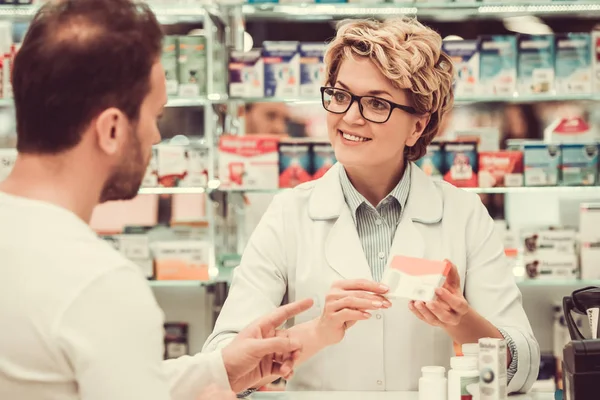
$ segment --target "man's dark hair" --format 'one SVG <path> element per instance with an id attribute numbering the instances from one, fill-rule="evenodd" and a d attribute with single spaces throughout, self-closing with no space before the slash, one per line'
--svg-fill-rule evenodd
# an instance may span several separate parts
<path id="1" fill-rule="evenodd" d="M 13 71 L 13 86 L 17 124 L 17 149 L 24 153 L 55 154 L 70 149 L 79 143 L 83 132 L 94 118 L 105 109 L 112 107 L 118 108 L 133 122 L 138 120 L 141 103 L 150 91 L 150 74 L 153 66 L 160 58 L 163 34 L 155 16 L 147 6 L 127 0 L 59 0 L 50 2 L 43 6 L 33 19 L 15 60 Z"/>

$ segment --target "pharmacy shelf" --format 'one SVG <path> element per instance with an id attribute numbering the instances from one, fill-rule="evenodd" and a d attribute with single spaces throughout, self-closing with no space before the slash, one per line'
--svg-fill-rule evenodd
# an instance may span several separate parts
<path id="1" fill-rule="evenodd" d="M 518 281 L 517 285 L 522 288 L 531 288 L 538 287 L 540 288 L 557 287 L 581 288 L 589 286 L 600 286 L 600 280 L 566 280 L 562 281 L 558 280 L 530 279 L 532 280 L 528 280 Z"/>
<path id="2" fill-rule="evenodd" d="M 162 23 L 193 22 L 201 22 L 208 13 L 218 16 L 220 11 L 215 6 L 189 5 L 177 5 L 155 5 L 151 7 L 157 18 Z M 40 7 L 39 5 L 2 5 L 0 8 L 0 19 L 6 19 L 14 21 L 26 21 L 31 20 Z"/>
<path id="3" fill-rule="evenodd" d="M 176 288 L 199 287 L 203 287 L 218 283 L 222 280 L 197 281 L 193 280 L 149 280 L 149 285 L 154 288 Z"/>
<path id="4" fill-rule="evenodd" d="M 168 187 L 170 188 L 162 187 L 151 188 L 141 188 L 138 193 L 142 195 L 154 194 L 155 195 L 190 194 L 200 194 L 204 193 L 208 190 L 203 187 Z"/>
<path id="5" fill-rule="evenodd" d="M 583 18 L 597 18 L 600 14 L 600 4 L 592 0 L 584 1 L 534 1 L 512 2 L 504 1 L 484 3 L 472 2 L 450 3 L 441 1 L 433 3 L 417 3 L 409 1 L 403 1 L 391 3 L 346 3 L 324 4 L 305 3 L 283 4 L 272 3 L 262 4 L 246 4 L 242 6 L 242 11 L 247 20 L 282 20 L 305 21 L 325 21 L 333 19 L 355 17 L 372 17 L 376 18 L 393 16 L 412 15 L 446 21 L 471 19 L 476 18 L 499 18 L 524 15 L 553 16 L 571 15 Z"/>
<path id="6" fill-rule="evenodd" d="M 600 186 L 545 186 L 543 187 L 504 187 L 482 188 L 463 188 L 463 190 L 482 194 L 526 194 L 549 193 L 565 194 L 580 193 L 586 194 L 587 193 L 596 194 L 600 196 Z M 288 189 L 250 189 L 228 188 L 218 188 L 217 190 L 222 192 L 237 193 L 272 193 L 274 194 Z"/>
<path id="7" fill-rule="evenodd" d="M 591 193 L 600 195 L 600 186 L 542 186 L 538 187 L 504 187 L 482 188 L 463 188 L 467 191 L 485 194 L 525 194 L 548 193 L 555 193 L 559 194 L 564 193 Z"/>

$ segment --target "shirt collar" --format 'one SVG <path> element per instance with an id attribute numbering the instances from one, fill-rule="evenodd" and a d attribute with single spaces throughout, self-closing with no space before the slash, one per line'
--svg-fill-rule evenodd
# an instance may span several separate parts
<path id="1" fill-rule="evenodd" d="M 340 181 L 342 190 L 346 203 L 350 207 L 351 213 L 354 218 L 359 207 L 364 203 L 369 204 L 362 194 L 357 191 L 350 181 L 344 168 L 343 167 L 339 169 L 340 171 Z M 391 198 L 396 200 L 403 210 L 404 209 L 409 195 L 411 178 L 411 163 L 406 163 L 405 171 L 401 179 L 391 192 L 381 201 L 383 202 Z"/>

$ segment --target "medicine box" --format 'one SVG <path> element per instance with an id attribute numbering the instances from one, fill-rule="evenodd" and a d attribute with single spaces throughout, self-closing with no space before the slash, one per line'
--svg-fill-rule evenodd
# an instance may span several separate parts
<path id="1" fill-rule="evenodd" d="M 299 43 L 300 61 L 300 96 L 307 97 L 318 97 L 320 92 L 320 87 L 324 85 L 325 77 L 325 67 L 323 58 L 326 47 L 325 43 L 320 42 L 318 43 Z"/>
<path id="2" fill-rule="evenodd" d="M 541 252 L 546 252 L 551 251 L 555 253 L 574 254 L 575 252 L 576 240 L 576 231 L 569 229 L 557 229 L 553 230 L 544 230 L 529 232 L 523 232 L 523 247 L 526 254 L 531 254 Z"/>
<path id="3" fill-rule="evenodd" d="M 596 30 L 592 31 L 591 38 L 592 53 L 593 85 L 593 93 L 600 93 L 600 30 Z"/>
<path id="4" fill-rule="evenodd" d="M 264 66 L 264 73 L 265 97 L 294 97 L 299 95 L 300 82 L 300 56 L 298 50 L 298 42 L 294 41 L 277 42 L 269 41 L 263 42 L 262 55 Z"/>
<path id="5" fill-rule="evenodd" d="M 498 35 L 492 36 L 486 35 L 480 37 L 480 94 L 483 96 L 511 96 L 516 92 L 517 72 L 517 43 L 516 36 L 512 35 Z"/>
<path id="6" fill-rule="evenodd" d="M 444 176 L 444 180 L 458 187 L 478 187 L 478 163 L 477 142 L 449 142 L 444 144 L 444 162 L 446 170 Z"/>
<path id="7" fill-rule="evenodd" d="M 416 161 L 417 166 L 427 175 L 435 179 L 443 180 L 444 166 L 444 158 L 442 144 L 440 143 L 432 143 L 427 147 L 426 154 L 422 157 Z"/>
<path id="8" fill-rule="evenodd" d="M 591 39 L 589 33 L 558 33 L 555 37 L 556 61 L 555 59 L 556 82 L 556 94 L 574 94 L 591 93 L 592 87 L 592 68 Z"/>
<path id="9" fill-rule="evenodd" d="M 543 143 L 524 143 L 524 164 L 525 186 L 556 186 L 559 179 L 559 170 L 561 159 L 561 153 L 559 145 Z"/>
<path id="10" fill-rule="evenodd" d="M 549 94 L 555 92 L 554 35 L 530 35 L 522 34 L 517 37 L 518 43 L 518 90 L 520 95 L 537 94 Z"/>
<path id="11" fill-rule="evenodd" d="M 532 279 L 556 280 L 565 279 L 577 279 L 579 270 L 577 255 L 551 251 L 545 251 L 523 256 L 523 260 L 527 278 Z"/>
<path id="12" fill-rule="evenodd" d="M 468 129 L 457 129 L 454 133 L 454 141 L 459 142 L 477 142 L 477 150 L 480 152 L 492 152 L 501 150 L 500 149 L 501 136 L 499 127 L 472 127 Z"/>
<path id="13" fill-rule="evenodd" d="M 184 146 L 162 144 L 154 147 L 153 152 L 153 158 L 148 169 L 144 180 L 145 186 L 152 187 L 153 180 L 152 176 L 155 174 L 158 181 L 158 186 L 165 187 L 190 187 L 207 186 L 208 156 L 209 153 L 207 148 L 196 148 Z M 149 168 L 155 168 L 155 173 Z"/>
<path id="14" fill-rule="evenodd" d="M 595 242 L 581 242 L 581 280 L 600 280 L 600 241 Z"/>
<path id="15" fill-rule="evenodd" d="M 523 153 L 519 151 L 498 151 L 496 152 L 480 152 L 478 166 L 478 181 L 479 187 L 511 187 L 523 185 Z"/>
<path id="16" fill-rule="evenodd" d="M 327 141 L 314 141 L 312 144 L 312 151 L 313 173 L 313 179 L 318 179 L 322 177 L 336 162 L 334 150 L 330 143 Z"/>
<path id="17" fill-rule="evenodd" d="M 190 280 L 207 281 L 209 278 L 209 267 L 212 249 L 209 242 L 193 240 L 188 241 L 184 240 L 176 240 L 172 241 L 164 241 L 156 242 L 151 246 L 154 254 L 156 277 L 157 280 Z"/>
<path id="18" fill-rule="evenodd" d="M 196 97 L 206 95 L 207 73 L 207 63 L 206 40 L 205 36 L 180 36 L 178 40 L 179 44 L 179 51 L 178 55 L 179 61 L 179 95 L 183 97 Z"/>
<path id="19" fill-rule="evenodd" d="M 598 144 L 595 143 L 591 144 L 561 144 L 562 162 L 562 177 L 561 181 L 563 185 L 567 186 L 571 185 L 576 186 L 591 186 L 596 185 L 598 174 Z"/>
<path id="20" fill-rule="evenodd" d="M 18 153 L 16 149 L 12 148 L 0 148 L 0 182 L 7 178 L 11 172 L 13 168 L 17 158 Z"/>
<path id="21" fill-rule="evenodd" d="M 301 139 L 287 139 L 279 141 L 279 188 L 290 188 L 311 180 L 313 175 L 313 170 L 312 143 Z"/>
<path id="22" fill-rule="evenodd" d="M 209 157 L 209 149 L 206 147 L 191 147 L 187 146 L 185 150 L 186 171 L 183 179 L 179 182 L 179 186 L 184 187 L 206 187 L 208 183 Z"/>
<path id="23" fill-rule="evenodd" d="M 264 94 L 264 66 L 260 48 L 246 52 L 236 51 L 231 52 L 229 64 L 229 92 L 230 96 L 243 98 L 250 97 L 261 98 Z"/>
<path id="24" fill-rule="evenodd" d="M 279 181 L 278 137 L 274 135 L 257 135 L 245 136 L 223 135 L 219 141 L 219 178 L 224 188 L 241 189 L 277 189 Z"/>
<path id="25" fill-rule="evenodd" d="M 166 84 L 167 94 L 170 96 L 176 96 L 178 93 L 179 78 L 178 77 L 178 37 L 176 36 L 169 35 L 164 37 L 163 42 L 163 48 L 161 58 L 162 65 L 165 71 Z"/>
<path id="26" fill-rule="evenodd" d="M 479 346 L 479 368 L 480 372 L 479 391 L 479 400 L 507 400 L 507 345 L 505 340 L 496 338 L 482 338 L 478 340 Z"/>
<path id="27" fill-rule="evenodd" d="M 479 54 L 479 40 L 463 40 L 455 41 L 451 40 L 443 42 L 442 47 L 443 51 L 451 58 L 455 66 L 457 76 L 456 77 L 454 92 L 456 97 L 467 97 L 477 95 L 477 90 L 479 82 L 479 69 L 480 65 Z"/>
<path id="28" fill-rule="evenodd" d="M 425 301 L 431 301 L 435 299 L 435 290 L 442 286 L 451 268 L 451 264 L 445 261 L 438 261 L 402 256 L 395 256 L 390 258 L 382 280 L 390 289 L 386 296 L 390 298 L 407 298 L 412 300 Z"/>
<path id="29" fill-rule="evenodd" d="M 580 242 L 600 242 L 600 203 L 580 203 L 579 226 Z"/>

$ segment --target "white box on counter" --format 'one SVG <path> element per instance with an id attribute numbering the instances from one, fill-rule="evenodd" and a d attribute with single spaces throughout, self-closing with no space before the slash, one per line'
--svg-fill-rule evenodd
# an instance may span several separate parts
<path id="1" fill-rule="evenodd" d="M 274 135 L 256 135 L 246 136 L 222 135 L 219 142 L 219 177 L 222 188 L 237 189 L 277 189 L 279 184 L 279 161 L 278 148 L 279 138 Z"/>

